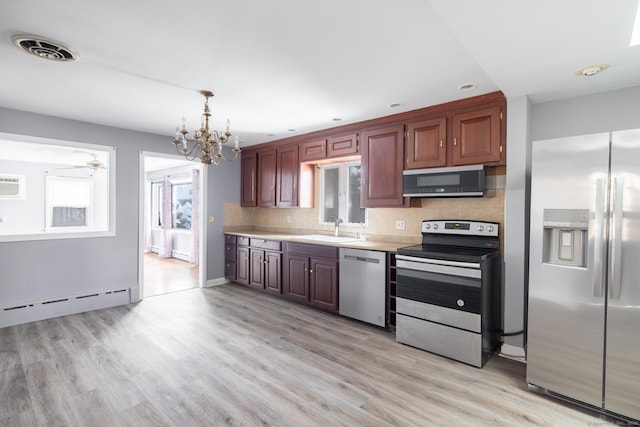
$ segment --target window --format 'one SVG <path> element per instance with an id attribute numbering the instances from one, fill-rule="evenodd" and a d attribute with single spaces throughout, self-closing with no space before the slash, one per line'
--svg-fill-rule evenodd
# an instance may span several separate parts
<path id="1" fill-rule="evenodd" d="M 172 185 L 172 228 L 189 230 L 191 229 L 192 215 L 192 182 L 187 183 L 175 184 Z"/>
<path id="2" fill-rule="evenodd" d="M 52 228 L 75 227 L 86 227 L 90 226 L 90 209 L 92 205 L 92 181 L 91 177 L 83 178 L 77 178 L 57 176 L 47 176 L 46 196 L 47 200 L 47 213 L 46 228 Z"/>
<path id="3" fill-rule="evenodd" d="M 321 185 L 320 218 L 320 223 L 333 223 L 335 218 L 342 219 L 344 223 L 353 225 L 366 223 L 366 209 L 360 207 L 361 174 L 360 161 L 349 162 L 329 164 L 321 166 Z"/>
<path id="4" fill-rule="evenodd" d="M 170 192 L 171 200 L 166 202 L 171 203 L 171 228 L 181 230 L 191 230 L 192 218 L 193 214 L 192 183 L 193 182 L 183 180 L 170 183 Z M 151 183 L 151 216 L 153 228 L 162 228 L 163 220 L 163 181 L 156 181 Z"/>
<path id="5" fill-rule="evenodd" d="M 0 228 L 0 242 L 111 236 L 115 235 L 115 147 L 3 133 L 0 133 Z"/>

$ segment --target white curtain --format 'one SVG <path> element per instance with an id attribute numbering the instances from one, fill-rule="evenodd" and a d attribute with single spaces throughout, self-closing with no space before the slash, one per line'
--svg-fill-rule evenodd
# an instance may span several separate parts
<path id="1" fill-rule="evenodd" d="M 162 258 L 172 258 L 172 249 L 173 245 L 172 238 L 172 188 L 168 176 L 165 176 L 163 181 L 162 192 L 162 221 L 161 242 L 159 250 L 159 256 Z"/>
<path id="2" fill-rule="evenodd" d="M 200 229 L 201 229 L 200 222 L 200 171 L 197 169 L 193 169 L 192 180 L 192 220 L 191 224 L 192 244 L 190 259 L 190 264 L 199 265 L 199 251 Z"/>

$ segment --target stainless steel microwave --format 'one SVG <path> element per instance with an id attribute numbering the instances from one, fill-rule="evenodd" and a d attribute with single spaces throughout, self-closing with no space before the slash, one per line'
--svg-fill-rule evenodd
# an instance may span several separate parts
<path id="1" fill-rule="evenodd" d="M 407 170 L 403 171 L 403 197 L 479 197 L 483 196 L 485 188 L 485 173 L 483 164 L 468 166 Z"/>

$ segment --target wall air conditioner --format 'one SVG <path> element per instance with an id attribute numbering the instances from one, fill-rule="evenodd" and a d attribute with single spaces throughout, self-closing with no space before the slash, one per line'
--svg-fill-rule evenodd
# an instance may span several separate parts
<path id="1" fill-rule="evenodd" d="M 24 195 L 25 179 L 24 175 L 18 175 L 0 174 L 0 199 L 24 199 Z"/>

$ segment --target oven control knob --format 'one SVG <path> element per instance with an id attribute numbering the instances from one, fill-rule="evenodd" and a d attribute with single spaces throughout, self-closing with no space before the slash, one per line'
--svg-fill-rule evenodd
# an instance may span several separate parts
<path id="1" fill-rule="evenodd" d="M 425 228 L 427 229 L 430 229 L 431 228 L 431 224 L 427 224 L 429 223 L 425 224 Z"/>
<path id="2" fill-rule="evenodd" d="M 456 302 L 459 307 L 463 307 L 465 305 L 465 301 L 462 299 L 458 299 L 457 302 Z"/>
<path id="3" fill-rule="evenodd" d="M 494 229 L 493 226 L 488 226 L 488 230 L 489 232 L 493 232 Z"/>
<path id="4" fill-rule="evenodd" d="M 433 227 L 434 229 L 438 229 L 438 224 L 434 224 Z"/>
<path id="5" fill-rule="evenodd" d="M 478 225 L 478 231 L 480 232 L 484 231 L 484 226 L 480 225 L 479 227 Z"/>

